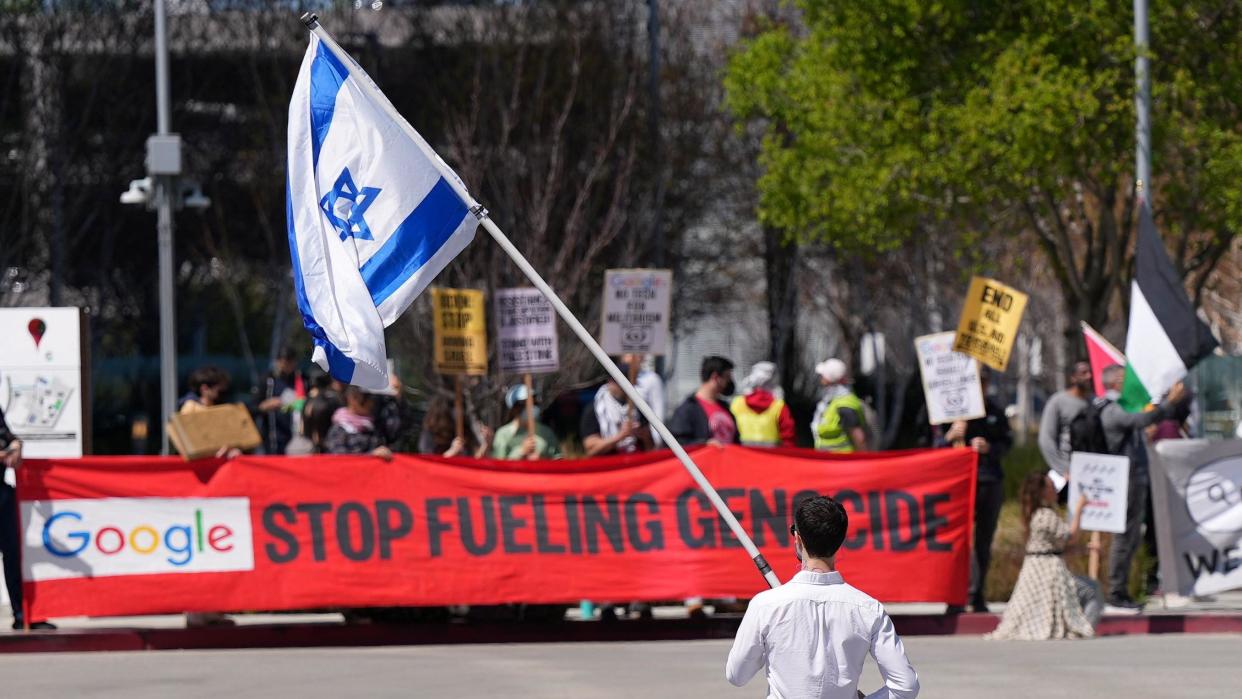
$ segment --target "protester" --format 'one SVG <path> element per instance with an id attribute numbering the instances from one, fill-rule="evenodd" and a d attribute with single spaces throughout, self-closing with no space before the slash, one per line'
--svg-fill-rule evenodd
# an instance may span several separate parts
<path id="1" fill-rule="evenodd" d="M 394 370 L 389 377 L 389 393 L 374 394 L 375 406 L 374 418 L 377 431 L 383 436 L 386 445 L 395 451 L 402 452 L 414 451 L 417 447 L 412 426 L 413 419 L 412 408 L 405 396 L 403 384 L 398 374 Z"/>
<path id="2" fill-rule="evenodd" d="M 492 449 L 493 431 L 485 426 L 480 429 L 482 440 L 476 438 L 472 429 L 465 429 L 465 437 L 458 437 L 456 431 L 456 422 L 453 402 L 442 396 L 437 396 L 432 400 L 424 417 L 418 443 L 418 452 L 422 454 L 435 454 L 451 457 L 469 454 L 476 458 L 485 458 Z"/>
<path id="3" fill-rule="evenodd" d="M 592 403 L 584 410 L 580 421 L 579 432 L 587 457 L 617 453 L 624 454 L 650 450 L 654 444 L 654 432 L 636 412 L 632 414 L 622 389 L 614 380 L 610 379 L 597 390 Z M 628 373 L 628 366 L 622 362 L 618 367 L 624 373 Z"/>
<path id="4" fill-rule="evenodd" d="M 1105 396 L 1097 404 L 1103 434 L 1109 453 L 1128 457 L 1130 461 L 1127 501 L 1126 527 L 1124 533 L 1113 536 L 1109 555 L 1108 594 L 1107 603 L 1112 607 L 1131 610 L 1141 609 L 1142 605 L 1134 601 L 1127 589 L 1131 564 L 1141 540 L 1150 482 L 1144 429 L 1174 415 L 1188 395 L 1182 382 L 1175 383 L 1161 404 L 1153 410 L 1137 413 L 1129 413 L 1118 403 L 1125 376 L 1125 368 L 1120 365 L 1111 365 L 1102 371 L 1102 384 L 1106 391 Z"/>
<path id="5" fill-rule="evenodd" d="M 535 408 L 535 435 L 528 432 L 526 411 L 527 389 L 524 384 L 518 384 L 509 388 L 504 399 L 507 411 L 506 423 L 496 431 L 492 446 L 492 454 L 493 458 L 510 460 L 527 459 L 531 460 L 560 458 L 562 455 L 558 437 L 550 427 L 538 420 L 538 407 Z"/>
<path id="6" fill-rule="evenodd" d="M 12 468 L 16 474 L 22 463 L 22 443 L 8 427 L 2 410 L 0 410 L 0 493 L 0 556 L 3 560 L 3 572 L 13 614 L 13 630 L 24 629 L 21 553 L 21 542 L 16 489 L 4 480 L 5 471 Z M 33 630 L 49 630 L 57 628 L 45 620 L 34 620 L 28 627 Z"/>
<path id="7" fill-rule="evenodd" d="M 1058 490 L 1068 479 L 1072 449 L 1070 428 L 1075 418 L 1084 411 L 1093 394 L 1093 376 L 1090 364 L 1084 361 L 1076 363 L 1068 375 L 1068 384 L 1066 389 L 1055 393 L 1048 399 L 1044 407 L 1039 429 L 1038 444 L 1046 464 L 1059 477 Z"/>
<path id="8" fill-rule="evenodd" d="M 869 696 L 873 698 L 911 699 L 919 694 L 919 680 L 889 617 L 880 602 L 846 583 L 836 570 L 835 556 L 847 535 L 848 519 L 845 509 L 832 498 L 820 496 L 804 500 L 796 509 L 792 531 L 795 554 L 803 567 L 787 585 L 761 592 L 752 599 L 740 625 L 726 665 L 726 679 L 735 686 L 745 685 L 765 664 L 769 697 L 821 697 L 827 699 L 854 699 L 861 694 L 857 687 L 869 651 L 886 685 Z"/>
<path id="9" fill-rule="evenodd" d="M 318 454 L 324 452 L 324 440 L 331 427 L 333 413 L 342 406 L 340 394 L 334 386 L 335 382 L 328 373 L 320 371 L 311 381 L 311 388 L 302 409 L 302 436 L 310 443 L 308 448 L 298 454 Z M 293 441 L 286 448 L 286 453 L 293 455 Z"/>
<path id="10" fill-rule="evenodd" d="M 795 425 L 790 411 L 784 400 L 774 395 L 773 390 L 777 386 L 776 365 L 771 362 L 762 361 L 754 364 L 744 383 L 749 389 L 747 395 L 735 397 L 729 407 L 737 424 L 740 442 L 748 446 L 775 446 L 794 447 Z"/>
<path id="11" fill-rule="evenodd" d="M 189 380 L 191 392 L 183 397 L 178 412 L 185 414 L 196 412 L 222 404 L 229 388 L 230 377 L 227 372 L 213 365 L 206 365 L 191 372 Z M 186 614 L 186 627 L 196 628 L 211 626 L 234 626 L 235 622 L 220 612 L 191 612 Z M 242 453 L 240 449 L 226 445 L 220 448 L 217 457 L 234 458 Z"/>
<path id="12" fill-rule="evenodd" d="M 1002 408 L 987 393 L 991 375 L 990 371 L 983 367 L 980 374 L 984 397 L 985 417 L 965 421 L 955 421 L 935 442 L 940 447 L 951 446 L 960 443 L 974 449 L 978 454 L 978 462 L 974 519 L 974 545 L 971 563 L 968 601 L 972 612 L 988 612 L 984 594 L 986 578 L 991 558 L 991 548 L 1004 498 L 1002 462 L 1013 443 L 1011 428 Z M 950 613 L 962 610 L 950 607 Z"/>
<path id="13" fill-rule="evenodd" d="M 356 386 L 350 385 L 344 391 L 345 407 L 339 408 L 333 414 L 331 427 L 328 431 L 324 441 L 324 452 L 331 454 L 369 454 L 387 460 L 392 460 L 392 452 L 385 442 L 383 434 L 375 428 L 374 416 L 374 401 L 371 395 Z"/>
<path id="14" fill-rule="evenodd" d="M 1157 543 L 1153 500 L 1150 478 L 1145 516 L 1146 525 L 1143 529 L 1143 543 L 1146 553 L 1145 591 L 1148 597 L 1163 594 L 1160 582 L 1159 549 Z M 1188 438 L 1190 432 L 1188 424 L 1192 411 L 1193 395 L 1189 395 L 1176 407 L 1172 416 L 1145 429 L 1152 446 L 1163 440 Z"/>
<path id="15" fill-rule="evenodd" d="M 1082 516 L 1087 499 L 1084 493 L 1078 502 L 1073 523 L 1068 525 L 1056 509 L 1057 489 L 1052 480 L 1044 473 L 1030 473 L 1023 482 L 1020 491 L 1021 508 L 1027 531 L 1026 554 L 1013 592 L 997 629 L 985 637 L 993 639 L 1042 640 L 1090 637 L 1094 635 L 1093 624 L 1099 617 L 1098 588 L 1093 580 L 1072 575 L 1063 559 L 1066 546 L 1079 533 Z"/>
<path id="16" fill-rule="evenodd" d="M 842 360 L 831 358 L 817 365 L 815 369 L 821 384 L 825 388 L 823 396 L 817 406 L 811 427 L 816 449 L 840 453 L 850 453 L 867 449 L 867 424 L 862 401 L 851 391 L 847 366 Z"/>
<path id="17" fill-rule="evenodd" d="M 223 404 L 230 385 L 230 376 L 226 371 L 213 365 L 206 365 L 191 372 L 188 378 L 191 390 L 180 399 L 178 412 L 184 414 L 196 412 Z M 220 448 L 216 455 L 217 458 L 234 458 L 243 452 L 238 448 L 226 445 Z"/>
<path id="18" fill-rule="evenodd" d="M 683 444 L 696 444 L 705 443 L 719 445 L 737 443 L 737 427 L 728 405 L 721 398 L 732 394 L 736 388 L 731 374 L 735 365 L 724 357 L 714 355 L 703 358 L 700 371 L 701 384 L 695 393 L 690 394 L 675 411 L 668 425 L 669 431 Z"/>
<path id="19" fill-rule="evenodd" d="M 294 433 L 293 414 L 301 410 L 303 401 L 306 397 L 305 382 L 297 367 L 298 353 L 290 347 L 282 347 L 273 363 L 273 369 L 266 377 L 261 387 L 257 409 L 256 422 L 263 440 L 262 448 L 266 454 L 283 455 L 287 445 Z"/>
<path id="20" fill-rule="evenodd" d="M 629 367 L 638 366 L 639 370 L 634 385 L 640 396 L 652 409 L 655 415 L 661 420 L 665 420 L 667 416 L 665 385 L 659 374 L 649 367 L 650 358 L 640 354 L 629 353 L 622 356 L 622 362 Z M 654 446 L 658 448 L 664 445 L 662 439 L 657 433 L 653 433 Z M 628 377 L 628 368 L 625 373 Z"/>

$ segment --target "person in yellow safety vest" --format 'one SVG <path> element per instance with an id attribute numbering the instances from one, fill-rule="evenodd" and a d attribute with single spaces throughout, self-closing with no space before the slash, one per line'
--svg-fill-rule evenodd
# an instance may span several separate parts
<path id="1" fill-rule="evenodd" d="M 825 390 L 824 395 L 817 407 L 811 426 L 816 449 L 841 453 L 848 453 L 867 449 L 865 412 L 861 400 L 850 390 L 847 367 L 842 360 L 831 358 L 816 365 L 816 371 Z"/>
<path id="2" fill-rule="evenodd" d="M 747 394 L 735 397 L 731 403 L 730 409 L 735 418 L 741 443 L 748 446 L 794 447 L 795 425 L 790 410 L 784 401 L 773 394 L 776 383 L 776 365 L 771 362 L 761 361 L 752 366 L 751 372 L 742 384 L 750 389 Z"/>

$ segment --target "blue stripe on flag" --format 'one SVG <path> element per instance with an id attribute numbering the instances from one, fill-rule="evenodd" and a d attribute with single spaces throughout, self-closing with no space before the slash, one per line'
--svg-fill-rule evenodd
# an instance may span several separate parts
<path id="1" fill-rule="evenodd" d="M 349 75 L 346 67 L 331 51 L 326 44 L 320 41 L 311 67 L 310 104 L 311 134 L 313 165 L 317 167 L 320 151 L 333 119 L 337 95 L 342 85 Z"/>
<path id="2" fill-rule="evenodd" d="M 470 212 L 447 181 L 441 177 L 428 194 L 394 232 L 381 248 L 363 265 L 360 271 L 377 307 L 398 289 L 437 253 Z"/>
<path id="3" fill-rule="evenodd" d="M 334 377 L 346 383 L 350 383 L 355 369 L 355 363 L 344 355 L 328 340 L 324 331 L 314 318 L 307 296 L 300 262 L 292 204 L 291 192 L 287 178 L 286 185 L 287 209 L 287 225 L 293 277 L 298 306 L 305 326 L 312 336 L 316 345 L 323 347 L 328 359 L 330 372 Z"/>

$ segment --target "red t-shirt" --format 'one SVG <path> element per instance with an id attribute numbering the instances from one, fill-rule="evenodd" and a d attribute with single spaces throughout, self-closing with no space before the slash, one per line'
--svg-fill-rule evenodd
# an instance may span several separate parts
<path id="1" fill-rule="evenodd" d="M 696 397 L 700 405 L 705 411 L 710 432 L 711 438 L 725 444 L 730 444 L 734 442 L 736 437 L 736 425 L 729 411 L 723 408 L 714 401 L 706 401 L 701 398 Z"/>

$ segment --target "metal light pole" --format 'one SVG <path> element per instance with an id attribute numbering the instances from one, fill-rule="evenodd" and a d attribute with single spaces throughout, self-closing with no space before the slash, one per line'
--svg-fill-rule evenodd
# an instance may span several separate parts
<path id="1" fill-rule="evenodd" d="M 1134 17 L 1136 56 L 1135 68 L 1137 89 L 1136 95 L 1136 191 L 1141 205 L 1150 209 L 1151 189 L 1151 155 L 1150 112 L 1151 92 L 1149 52 L 1148 13 L 1147 0 L 1134 0 Z"/>
<path id="2" fill-rule="evenodd" d="M 180 141 L 170 132 L 169 77 L 166 16 L 164 0 L 154 0 L 157 125 L 157 135 L 148 141 L 148 170 L 153 179 L 157 216 L 160 323 L 160 369 L 162 454 L 169 454 L 169 440 L 164 426 L 174 412 L 177 386 L 176 362 L 175 313 L 173 272 L 173 192 L 176 177 L 180 170 Z"/>

